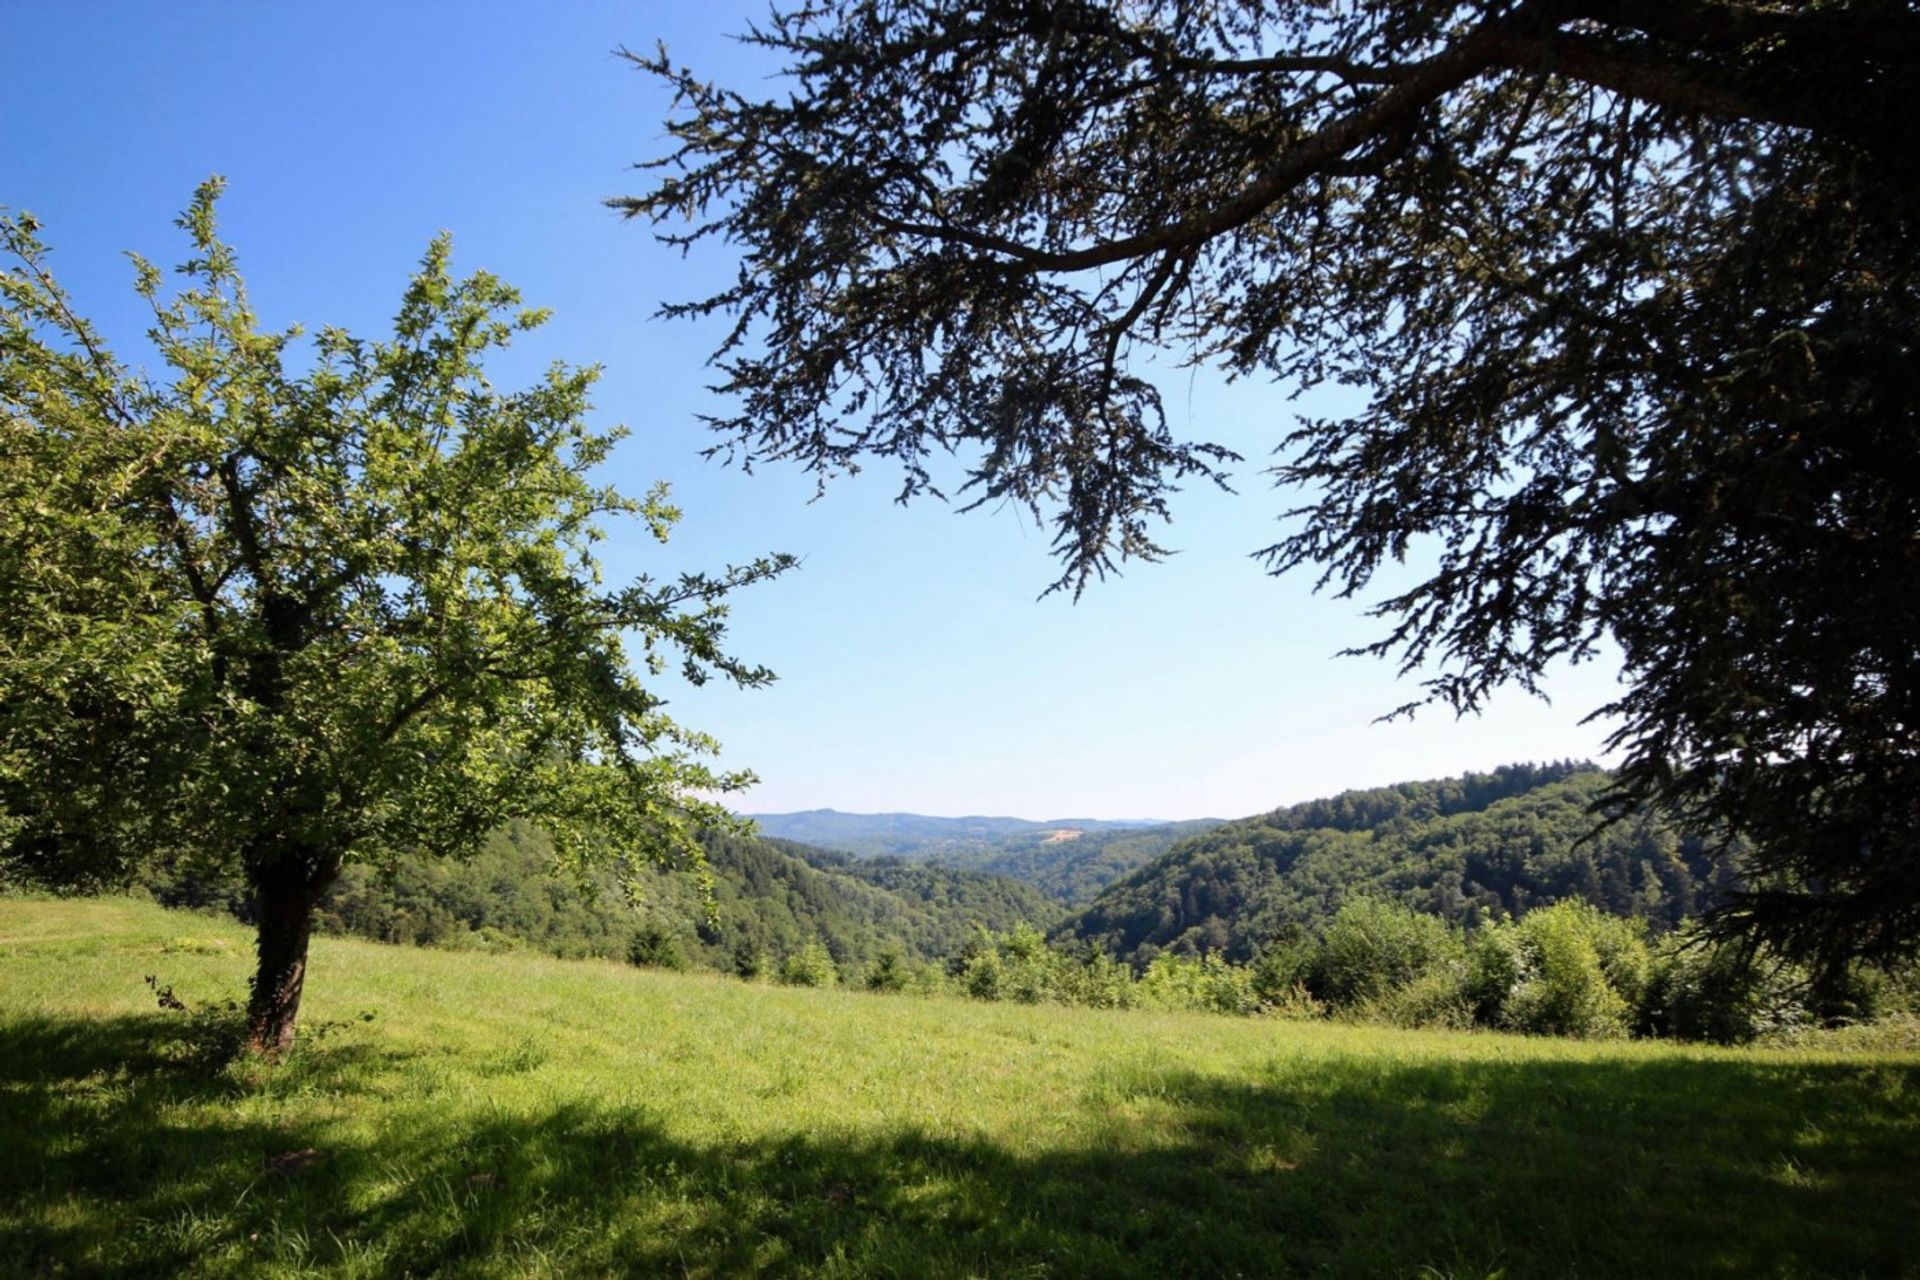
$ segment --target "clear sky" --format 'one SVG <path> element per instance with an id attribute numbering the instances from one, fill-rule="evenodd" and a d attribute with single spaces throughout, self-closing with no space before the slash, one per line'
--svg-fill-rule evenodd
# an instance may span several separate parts
<path id="1" fill-rule="evenodd" d="M 612 52 L 665 40 L 675 57 L 726 83 L 759 84 L 770 71 L 727 38 L 764 6 L 725 0 L 697 3 L 123 4 L 100 0 L 16 0 L 0 7 L 0 203 L 40 217 L 61 279 L 127 358 L 145 362 L 125 249 L 171 265 L 182 253 L 171 220 L 210 172 L 230 179 L 220 215 L 264 318 L 383 334 L 407 274 L 436 230 L 454 233 L 457 268 L 493 270 L 556 318 L 496 369 L 497 385 L 522 383 L 552 359 L 605 365 L 597 413 L 634 429 L 608 470 L 630 492 L 667 479 L 687 517 L 665 552 L 634 530 L 614 530 L 608 559 L 615 573 L 672 572 L 784 549 L 804 558 L 799 571 L 737 598 L 733 648 L 781 676 L 769 690 L 672 689 L 672 712 L 725 743 L 725 762 L 762 778 L 740 807 L 760 813 L 812 807 L 1045 817 L 1234 817 L 1341 790 L 1549 757 L 1599 757 L 1603 729 L 1580 720 L 1614 693 L 1615 667 L 1602 661 L 1556 675 L 1551 706 L 1512 691 L 1464 722 L 1436 709 L 1409 722 L 1373 723 L 1418 691 L 1387 663 L 1334 655 L 1377 634 L 1361 603 L 1313 595 L 1305 578 L 1270 579 L 1248 554 L 1276 538 L 1275 513 L 1292 503 L 1262 480 L 1263 456 L 1291 422 L 1287 389 L 1180 372 L 1163 381 L 1173 422 L 1245 453 L 1235 495 L 1187 492 L 1163 540 L 1180 554 L 1092 588 L 1080 602 L 1038 597 L 1056 573 L 1045 533 L 1011 510 L 960 515 L 935 503 L 895 506 L 898 477 L 878 463 L 815 500 L 810 478 L 775 466 L 748 476 L 698 456 L 711 439 L 696 416 L 717 407 L 704 366 L 716 329 L 654 319 L 660 301 L 690 297 L 734 270 L 722 247 L 685 261 L 600 205 L 645 183 L 629 166 L 661 152 L 666 95 Z"/>

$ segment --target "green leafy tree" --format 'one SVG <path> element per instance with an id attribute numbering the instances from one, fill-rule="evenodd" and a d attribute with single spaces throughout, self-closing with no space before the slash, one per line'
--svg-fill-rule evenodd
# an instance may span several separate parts
<path id="1" fill-rule="evenodd" d="M 627 953 L 628 962 L 637 967 L 662 968 L 673 970 L 683 970 L 689 966 L 680 941 L 670 929 L 658 921 L 648 921 L 635 930 L 629 942 Z"/>
<path id="2" fill-rule="evenodd" d="M 883 993 L 898 993 L 906 990 L 912 982 L 914 976 L 908 959 L 902 947 L 895 943 L 883 946 L 863 975 L 864 986 L 871 991 Z"/>
<path id="3" fill-rule="evenodd" d="M 1341 1005 L 1359 1005 L 1407 985 L 1436 966 L 1453 959 L 1460 946 L 1443 921 L 1396 905 L 1362 897 L 1347 902 L 1327 925 L 1312 968 L 1314 994 Z"/>
<path id="4" fill-rule="evenodd" d="M 595 371 L 556 365 L 533 387 L 502 393 L 484 378 L 483 358 L 544 319 L 486 273 L 454 280 L 445 237 L 430 245 L 385 342 L 322 328 L 307 349 L 257 324 L 231 250 L 215 236 L 216 179 L 202 186 L 181 221 L 193 244 L 181 288 L 169 294 L 160 271 L 136 257 L 136 288 L 152 309 L 150 336 L 164 372 L 143 374 L 121 364 L 51 276 L 31 217 L 0 220 L 10 264 L 0 283 L 0 851 L 5 874 L 68 887 L 118 882 L 155 851 L 245 873 L 259 952 L 247 1017 L 255 1050 L 281 1052 L 294 1038 L 314 907 L 348 862 L 410 851 L 459 856 L 509 817 L 538 818 L 565 864 L 664 857 L 699 864 L 693 832 L 727 817 L 709 797 L 749 780 L 705 763 L 715 743 L 670 721 L 640 675 L 675 659 L 695 681 L 716 674 L 752 687 L 772 678 L 723 652 L 724 597 L 789 565 L 777 555 L 726 571 L 604 587 L 594 553 L 604 519 L 629 516 L 662 541 L 678 516 L 662 489 L 633 500 L 590 479 L 620 434 L 585 425 Z"/>
<path id="5" fill-rule="evenodd" d="M 815 939 L 807 942 L 783 960 L 778 972 L 779 981 L 788 985 L 810 987 L 830 987 L 837 984 L 838 974 L 832 955 L 824 944 Z"/>
<path id="6" fill-rule="evenodd" d="M 780 89 L 741 93 L 657 54 L 635 58 L 677 92 L 673 148 L 648 191 L 615 203 L 683 245 L 715 239 L 740 248 L 747 264 L 725 290 L 666 310 L 734 317 L 718 361 L 738 407 L 717 423 L 745 460 L 790 459 L 825 476 L 877 455 L 904 465 L 907 494 L 937 491 L 929 457 L 968 456 L 974 504 L 1024 503 L 1055 526 L 1065 585 L 1077 589 L 1129 557 L 1150 557 L 1178 484 L 1227 479 L 1232 453 L 1170 427 L 1149 364 L 1183 359 L 1301 387 L 1339 383 L 1361 395 L 1356 410 L 1278 431 L 1277 479 L 1303 498 L 1267 562 L 1350 596 L 1411 554 L 1428 573 L 1378 603 L 1385 633 L 1369 648 L 1426 677 L 1429 697 L 1463 712 L 1611 639 L 1625 658 L 1617 811 L 1658 800 L 1692 829 L 1751 843 L 1753 876 L 1716 914 L 1720 927 L 1838 967 L 1849 954 L 1895 956 L 1920 947 L 1920 415 L 1920 151 L 1911 104 L 1920 94 L 1920 15 L 1910 3 L 1716 0 L 1370 0 L 1350 5 L 1088 0 L 827 0 L 779 10 L 747 39 L 786 66 Z"/>
<path id="7" fill-rule="evenodd" d="M 1594 1038 L 1626 1035 L 1647 987 L 1651 960 L 1639 922 L 1609 917 L 1584 902 L 1569 900 L 1532 912 L 1517 922 L 1488 926 L 1472 942 L 1467 993 L 1476 1015 L 1487 1024 L 1532 1033 Z"/>

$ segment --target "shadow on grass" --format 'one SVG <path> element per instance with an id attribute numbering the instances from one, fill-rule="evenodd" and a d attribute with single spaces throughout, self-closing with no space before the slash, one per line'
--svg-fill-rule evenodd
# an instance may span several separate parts
<path id="1" fill-rule="evenodd" d="M 908 1127 L 852 1138 L 818 1134 L 693 1146 L 644 1109 L 570 1103 L 531 1115 L 400 1099 L 357 1144 L 327 1136 L 328 1109 L 386 1106 L 369 1095 L 386 1060 L 367 1044 L 320 1045 L 274 1076 L 266 1090 L 325 1099 L 285 1124 L 235 1077 L 198 1077 L 167 1061 L 164 1019 L 20 1021 L 0 1028 L 0 1272 L 243 1274 L 269 1263 L 379 1274 L 719 1274 L 810 1271 L 860 1275 L 1448 1275 L 1911 1274 L 1920 1264 L 1920 1067 L 1726 1059 L 1564 1062 L 1277 1059 L 1262 1079 L 1232 1080 L 1140 1068 L 1096 1072 L 1085 1097 L 1085 1140 L 1074 1148 L 1032 1152 Z M 270 1172 L 271 1157 L 316 1147 L 322 1156 L 307 1168 Z"/>

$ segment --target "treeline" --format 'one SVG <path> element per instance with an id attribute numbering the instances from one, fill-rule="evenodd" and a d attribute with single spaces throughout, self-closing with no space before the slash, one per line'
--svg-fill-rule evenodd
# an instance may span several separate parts
<path id="1" fill-rule="evenodd" d="M 909 814 L 841 814 L 831 810 L 758 816 L 754 819 L 765 834 L 874 861 L 890 859 L 1004 876 L 1025 882 L 1066 907 L 1083 905 L 1116 880 L 1163 855 L 1181 839 L 1220 824 L 1218 819 L 1199 819 L 1154 825 L 1094 820 L 1061 820 L 1047 823 L 1005 818 L 940 818 Z M 1065 831 L 1078 831 L 1079 835 L 1061 839 Z"/>
<path id="2" fill-rule="evenodd" d="M 1893 973 L 1859 966 L 1826 983 L 1766 956 L 1712 945 L 1690 925 L 1651 939 L 1645 922 L 1608 915 L 1581 901 L 1566 901 L 1511 921 L 1488 922 L 1469 930 L 1398 904 L 1360 897 L 1345 904 L 1318 934 L 1294 936 L 1239 964 L 1216 953 L 1197 957 L 1163 952 L 1138 970 L 1094 948 L 1068 952 L 1025 925 L 1000 935 L 981 931 L 945 965 L 915 964 L 897 951 L 885 951 L 864 971 L 835 970 L 821 953 L 797 953 L 785 963 L 742 974 L 812 987 L 845 982 L 873 990 L 1092 1007 L 1188 1010 L 1247 1016 L 1326 1017 L 1411 1028 L 1482 1029 L 1583 1038 L 1655 1037 L 1737 1043 L 1818 1026 L 1864 1022 L 1920 1011 L 1920 968 Z"/>
<path id="3" fill-rule="evenodd" d="M 715 911 L 709 919 L 691 877 L 650 868 L 639 871 L 637 906 L 610 876 L 583 884 L 555 870 L 546 837 L 528 825 L 500 829 L 467 863 L 418 858 L 350 867 L 316 913 L 321 930 L 396 943 L 618 959 L 643 966 L 725 971 L 750 980 L 1117 1009 L 1142 1008 L 1348 1019 L 1422 1027 L 1483 1028 L 1589 1037 L 1640 1035 L 1737 1042 L 1806 1025 L 1872 1019 L 1918 1005 L 1914 978 L 1859 969 L 1821 990 L 1792 968 L 1707 947 L 1685 926 L 1658 933 L 1645 920 L 1612 916 L 1576 898 L 1519 916 L 1455 923 L 1403 903 L 1361 894 L 1311 926 L 1288 925 L 1244 959 L 1168 948 L 1129 961 L 1089 942 L 1047 937 L 1042 930 L 1060 911 L 1028 885 L 896 859 L 862 860 L 789 842 L 728 835 L 707 838 Z M 239 882 L 209 878 L 184 862 L 162 863 L 147 873 L 146 888 L 167 905 L 221 906 L 245 919 L 249 908 Z"/>
<path id="4" fill-rule="evenodd" d="M 1145 963 L 1159 954 L 1218 955 L 1243 963 L 1296 931 L 1320 927 L 1354 896 L 1393 901 L 1467 929 L 1565 901 L 1581 901 L 1615 916 L 1644 920 L 1658 934 L 1700 914 L 1731 886 L 1733 873 L 1725 862 L 1708 858 L 1704 845 L 1650 816 L 1632 816 L 1599 830 L 1591 807 L 1608 783 L 1608 775 L 1583 762 L 1509 766 L 1490 773 L 1355 792 L 1225 824 L 1184 840 L 1156 861 L 1116 883 L 1055 931 L 1056 940 L 1097 947 L 1131 962 Z"/>
<path id="5" fill-rule="evenodd" d="M 1109 885 L 1167 853 L 1178 841 L 1220 825 L 1218 820 L 1203 819 L 1151 827 L 1113 830 L 1085 830 L 1076 839 L 1053 841 L 1042 833 L 1005 837 L 996 848 L 963 861 L 939 858 L 940 863 L 1012 877 L 1030 884 L 1048 896 L 1069 907 L 1087 904 Z"/>
<path id="6" fill-rule="evenodd" d="M 650 871 L 644 887 L 651 910 L 647 929 L 672 936 L 690 965 L 725 969 L 777 961 L 812 944 L 824 949 L 836 966 L 856 970 L 891 948 L 920 962 L 941 959 L 960 950 L 975 929 L 1008 930 L 1021 923 L 1044 925 L 1060 918 L 1061 909 L 1027 886 L 1002 878 L 884 859 L 871 864 L 795 843 L 748 836 L 722 835 L 704 841 L 715 878 L 716 918 L 704 921 L 698 895 L 686 877 Z"/>
<path id="7" fill-rule="evenodd" d="M 703 840 L 713 878 L 713 912 L 710 918 L 696 882 L 688 875 L 643 866 L 630 872 L 635 901 L 612 869 L 583 881 L 555 868 L 547 838 L 533 826 L 515 822 L 492 834 L 473 858 L 463 861 L 399 858 L 390 865 L 351 863 L 315 912 L 317 930 L 389 942 L 460 949 L 536 950 L 567 958 L 599 957 L 731 971 L 758 955 L 774 962 L 817 944 L 839 968 L 860 969 L 889 947 L 916 961 L 940 960 L 959 951 L 978 928 L 1004 932 L 1021 923 L 1044 928 L 1060 918 L 1060 908 L 1030 888 L 1004 878 L 887 862 L 865 865 L 828 851 L 753 837 L 713 834 Z M 187 859 L 162 860 L 142 874 L 141 886 L 166 905 L 221 908 L 248 920 L 251 906 L 239 877 L 210 875 Z"/>

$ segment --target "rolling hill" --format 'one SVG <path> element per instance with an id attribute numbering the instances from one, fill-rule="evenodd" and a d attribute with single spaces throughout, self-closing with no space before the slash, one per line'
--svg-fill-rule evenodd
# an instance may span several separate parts
<path id="1" fill-rule="evenodd" d="M 853 814 L 824 809 L 794 813 L 750 815 L 763 835 L 831 849 L 866 859 L 887 857 L 1007 876 L 1026 882 L 1067 907 L 1083 904 L 1113 881 L 1162 854 L 1182 838 L 1219 824 L 1216 818 L 1167 823 L 1144 820 L 1059 819 L 1045 822 L 1003 817 L 933 817 L 909 813 Z"/>
<path id="2" fill-rule="evenodd" d="M 1613 914 L 1640 916 L 1663 928 L 1695 913 L 1727 885 L 1728 869 L 1705 858 L 1701 844 L 1648 817 L 1633 817 L 1596 833 L 1590 806 L 1606 785 L 1608 775 L 1587 763 L 1507 766 L 1492 773 L 1352 792 L 1216 826 L 1178 843 L 1154 861 L 1112 884 L 1055 930 L 1055 939 L 1094 945 L 1136 963 L 1164 950 L 1247 959 L 1270 941 L 1323 924 L 1350 896 L 1365 895 L 1393 900 L 1449 920 L 1470 922 L 1578 896 Z"/>
<path id="3" fill-rule="evenodd" d="M 819 809 L 791 813 L 747 815 L 766 836 L 842 851 L 861 857 L 895 856 L 918 861 L 934 861 L 995 848 L 1010 838 L 1045 837 L 1052 833 L 1126 831 L 1163 825 L 1152 820 L 1061 819 L 1046 821 L 987 816 L 943 817 L 906 813 L 861 814 Z"/>
<path id="4" fill-rule="evenodd" d="M 1064 914 L 1060 905 L 1013 878 L 889 860 L 869 862 L 787 841 L 729 835 L 709 835 L 705 843 L 713 880 L 714 915 L 707 919 L 697 882 L 686 874 L 641 866 L 633 876 L 641 901 L 636 909 L 610 874 L 581 883 L 553 868 L 548 840 L 531 825 L 517 822 L 494 833 L 475 857 L 465 862 L 403 858 L 386 868 L 366 863 L 350 864 L 320 906 L 316 923 L 323 931 L 389 941 L 489 951 L 528 947 L 563 957 L 647 955 L 651 962 L 729 969 L 751 954 L 774 960 L 812 942 L 823 943 L 839 966 L 854 971 L 891 946 L 921 962 L 952 956 L 980 927 L 1003 932 L 1022 922 L 1045 930 Z M 156 899 L 170 905 L 219 906 L 245 919 L 246 895 L 238 880 L 207 880 L 183 865 L 161 865 L 148 872 L 143 884 Z"/>

